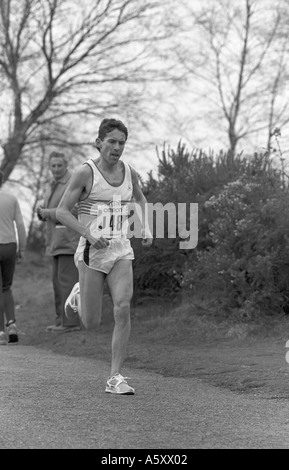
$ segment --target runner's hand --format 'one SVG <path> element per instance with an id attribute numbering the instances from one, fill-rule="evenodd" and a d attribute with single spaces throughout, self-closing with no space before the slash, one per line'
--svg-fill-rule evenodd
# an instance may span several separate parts
<path id="1" fill-rule="evenodd" d="M 146 247 L 150 247 L 151 246 L 153 241 L 153 237 L 152 237 L 151 233 L 146 233 L 143 229 L 142 234 L 142 246 Z"/>
<path id="2" fill-rule="evenodd" d="M 89 236 L 88 240 L 94 248 L 99 249 L 103 249 L 108 247 L 110 243 L 109 240 L 103 237 L 98 238 L 90 237 Z"/>
<path id="3" fill-rule="evenodd" d="M 144 238 L 146 239 L 142 239 L 142 246 L 146 247 L 150 247 L 152 245 L 153 239 L 151 238 Z"/>

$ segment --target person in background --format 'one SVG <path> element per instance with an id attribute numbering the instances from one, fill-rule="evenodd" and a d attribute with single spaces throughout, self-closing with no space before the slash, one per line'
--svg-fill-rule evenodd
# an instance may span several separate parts
<path id="1" fill-rule="evenodd" d="M 26 245 L 26 231 L 19 203 L 16 197 L 3 189 L 4 175 L 0 170 L 0 345 L 7 345 L 7 335 L 9 343 L 18 343 L 18 333 L 16 325 L 14 300 L 11 288 L 14 276 L 16 261 L 21 261 Z M 5 325 L 7 329 L 5 332 Z"/>
<path id="2" fill-rule="evenodd" d="M 49 157 L 49 168 L 53 178 L 52 182 L 46 189 L 43 204 L 37 208 L 38 219 L 46 223 L 46 255 L 51 258 L 52 268 L 52 280 L 55 304 L 55 323 L 46 328 L 47 331 L 56 332 L 62 332 L 80 329 L 80 323 L 78 315 L 71 316 L 69 320 L 64 314 L 64 307 L 65 301 L 74 285 L 78 280 L 78 271 L 74 262 L 74 256 L 79 240 L 79 235 L 73 230 L 71 230 L 60 223 L 56 217 L 56 209 L 70 181 L 71 173 L 68 168 L 68 162 L 64 153 L 53 151 Z M 74 216 L 77 217 L 77 207 L 73 209 Z"/>

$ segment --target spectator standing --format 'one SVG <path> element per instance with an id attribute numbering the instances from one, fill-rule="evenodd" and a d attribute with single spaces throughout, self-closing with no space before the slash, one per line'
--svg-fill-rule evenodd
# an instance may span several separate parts
<path id="1" fill-rule="evenodd" d="M 22 259 L 26 244 L 26 231 L 19 203 L 16 197 L 3 189 L 4 175 L 0 170 L 0 345 L 7 345 L 7 334 L 9 343 L 18 343 L 18 333 L 16 325 L 14 300 L 11 287 L 12 286 L 16 262 Z M 5 325 L 7 329 L 5 332 Z"/>
<path id="2" fill-rule="evenodd" d="M 46 188 L 43 205 L 37 208 L 38 219 L 46 223 L 46 255 L 51 258 L 52 268 L 52 281 L 54 293 L 55 305 L 55 323 L 47 327 L 47 331 L 57 332 L 61 332 L 80 329 L 80 324 L 78 315 L 72 316 L 68 319 L 64 314 L 64 307 L 65 301 L 74 285 L 78 280 L 78 271 L 74 262 L 74 256 L 79 240 L 79 234 L 65 226 L 56 219 L 56 209 L 67 187 L 71 177 L 71 173 L 68 168 L 68 162 L 65 154 L 54 151 L 49 155 L 49 168 L 53 178 L 51 184 Z M 73 208 L 73 213 L 77 218 L 77 208 Z"/>

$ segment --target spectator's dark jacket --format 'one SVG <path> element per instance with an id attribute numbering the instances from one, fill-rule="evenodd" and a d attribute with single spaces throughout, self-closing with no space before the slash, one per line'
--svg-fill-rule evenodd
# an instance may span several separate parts
<path id="1" fill-rule="evenodd" d="M 77 247 L 80 235 L 76 232 L 62 225 L 56 218 L 56 209 L 68 185 L 71 175 L 70 171 L 68 169 L 63 177 L 57 181 L 53 181 L 50 186 L 47 187 L 44 198 L 44 208 L 55 209 L 50 212 L 50 216 L 46 223 L 47 224 L 46 239 L 46 254 L 50 256 L 54 256 L 62 254 L 74 254 Z M 73 213 L 77 218 L 77 208 L 75 206 Z"/>

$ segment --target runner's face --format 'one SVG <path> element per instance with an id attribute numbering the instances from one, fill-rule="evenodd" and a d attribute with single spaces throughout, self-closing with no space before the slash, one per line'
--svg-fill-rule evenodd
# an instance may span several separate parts
<path id="1" fill-rule="evenodd" d="M 49 167 L 52 174 L 55 180 L 58 180 L 62 178 L 66 171 L 67 167 L 67 163 L 60 157 L 52 157 L 50 161 Z"/>
<path id="2" fill-rule="evenodd" d="M 101 157 L 105 159 L 107 163 L 116 164 L 119 160 L 123 152 L 126 140 L 126 137 L 124 133 L 117 129 L 115 129 L 108 133 L 101 142 L 101 150 L 100 148 Z"/>

